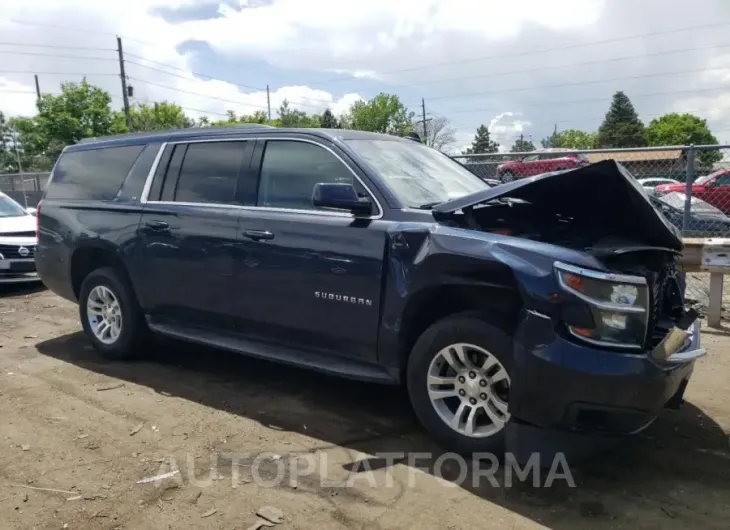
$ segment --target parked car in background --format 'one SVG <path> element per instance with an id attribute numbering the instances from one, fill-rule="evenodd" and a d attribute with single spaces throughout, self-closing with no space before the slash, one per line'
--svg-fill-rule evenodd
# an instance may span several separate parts
<path id="1" fill-rule="evenodd" d="M 522 158 L 515 160 L 511 160 L 499 165 L 496 172 L 497 178 L 503 182 L 509 182 L 518 178 L 539 175 L 539 174 L 582 167 L 589 164 L 587 157 L 581 153 L 570 154 L 567 149 L 544 149 L 526 153 Z"/>
<path id="2" fill-rule="evenodd" d="M 626 170 L 612 160 L 492 187 L 442 153 L 408 139 L 353 130 L 204 128 L 128 135 L 82 142 L 63 150 L 39 207 L 38 271 L 47 287 L 78 305 L 83 329 L 99 354 L 117 360 L 143 353 L 151 333 L 351 378 L 405 386 L 420 423 L 448 450 L 469 453 L 507 449 L 524 462 L 536 451 L 570 453 L 570 446 L 596 447 L 645 428 L 665 406 L 678 407 L 697 358 L 703 357 L 697 313 L 684 306 L 675 266 L 683 245 L 678 231 L 654 208 Z M 632 205 L 631 216 L 615 205 Z"/>
<path id="3" fill-rule="evenodd" d="M 706 202 L 695 197 L 691 197 L 689 225 L 684 231 L 684 215 L 686 194 L 677 192 L 671 192 L 658 197 L 651 197 L 652 202 L 672 224 L 682 231 L 684 237 L 730 237 L 730 219 L 723 212 Z"/>
<path id="4" fill-rule="evenodd" d="M 664 178 L 645 178 L 643 179 L 638 179 L 638 183 L 642 186 L 647 193 L 651 195 L 656 195 L 656 186 L 667 185 L 680 184 L 680 182 L 674 179 Z"/>
<path id="5" fill-rule="evenodd" d="M 4 193 L 0 192 L 0 284 L 39 281 L 34 260 L 37 240 L 36 235 L 36 218 L 19 204 Z"/>
<path id="6" fill-rule="evenodd" d="M 691 187 L 692 196 L 702 200 L 717 208 L 726 214 L 730 214 L 730 169 L 723 169 L 706 176 L 701 177 L 694 181 Z M 685 193 L 686 190 L 685 183 L 662 185 L 656 187 L 657 194 L 663 194 L 673 192 Z"/>

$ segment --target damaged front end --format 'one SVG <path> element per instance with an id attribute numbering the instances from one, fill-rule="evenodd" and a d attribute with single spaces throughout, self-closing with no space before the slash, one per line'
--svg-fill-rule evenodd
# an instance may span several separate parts
<path id="1" fill-rule="evenodd" d="M 554 301 L 560 301 L 560 325 L 576 340 L 601 348 L 615 349 L 629 353 L 648 353 L 658 363 L 686 362 L 704 354 L 695 341 L 697 313 L 685 308 L 683 286 L 677 266 L 683 247 L 680 233 L 654 207 L 643 189 L 625 168 L 613 161 L 606 161 L 574 170 L 547 174 L 520 180 L 443 203 L 433 209 L 434 217 L 443 225 L 526 239 L 591 255 L 602 268 L 589 269 L 574 263 L 555 261 L 554 272 L 559 291 Z M 513 245 L 506 239 L 495 243 L 495 247 Z"/>

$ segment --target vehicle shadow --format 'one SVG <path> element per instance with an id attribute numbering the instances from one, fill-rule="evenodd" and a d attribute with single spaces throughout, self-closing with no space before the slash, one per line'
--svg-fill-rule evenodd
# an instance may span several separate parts
<path id="1" fill-rule="evenodd" d="M 18 296 L 22 295 L 33 294 L 47 290 L 45 286 L 40 280 L 35 282 L 23 283 L 12 283 L 4 284 L 0 283 L 0 300 L 4 297 Z"/>
<path id="2" fill-rule="evenodd" d="M 259 422 L 262 426 L 303 434 L 330 444 L 370 455 L 386 453 L 435 453 L 432 460 L 418 460 L 419 470 L 452 481 L 448 467 L 433 464 L 443 451 L 431 442 L 415 420 L 404 389 L 347 381 L 298 369 L 172 341 L 161 341 L 149 359 L 128 363 L 103 361 L 80 332 L 36 344 L 40 353 L 106 376 L 143 385 L 165 395 L 181 398 Z M 601 455 L 578 464 L 569 462 L 576 487 L 571 488 L 565 480 L 556 480 L 551 487 L 535 487 L 531 479 L 525 483 L 514 481 L 512 487 L 494 486 L 487 481 L 474 481 L 471 471 L 458 487 L 550 528 L 567 529 L 628 524 L 638 527 L 685 527 L 689 518 L 714 526 L 721 517 L 729 514 L 720 502 L 716 512 L 705 504 L 699 507 L 692 504 L 694 499 L 705 499 L 707 490 L 717 492 L 720 499 L 730 496 L 730 457 L 727 433 L 700 409 L 687 402 L 679 412 L 667 411 L 644 433 Z M 390 463 L 375 457 L 369 463 L 372 470 Z"/>

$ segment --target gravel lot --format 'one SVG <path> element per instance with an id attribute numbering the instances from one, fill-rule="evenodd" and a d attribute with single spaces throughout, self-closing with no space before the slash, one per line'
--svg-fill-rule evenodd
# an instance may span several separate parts
<path id="1" fill-rule="evenodd" d="M 446 481 L 460 471 L 452 459 L 441 467 L 434 460 L 440 453 L 418 427 L 402 390 L 349 382 L 179 343 L 160 342 L 149 359 L 132 363 L 111 363 L 99 359 L 80 332 L 76 307 L 41 289 L 0 288 L 0 443 L 0 517 L 4 528 L 248 528 L 257 522 L 256 511 L 267 505 L 281 510 L 285 519 L 276 528 L 447 529 L 489 527 L 510 528 L 729 528 L 730 520 L 730 331 L 707 330 L 703 339 L 710 354 L 698 364 L 682 411 L 667 411 L 646 433 L 609 452 L 570 469 L 576 488 L 559 479 L 549 488 L 516 483 L 506 488 L 504 474 L 497 473 L 498 487 L 470 475 L 460 486 Z M 406 460 L 393 463 L 374 456 L 384 453 L 435 452 L 432 461 L 419 456 L 418 470 Z M 180 470 L 163 481 L 138 484 L 139 480 Z M 374 473 L 358 473 L 369 466 Z"/>

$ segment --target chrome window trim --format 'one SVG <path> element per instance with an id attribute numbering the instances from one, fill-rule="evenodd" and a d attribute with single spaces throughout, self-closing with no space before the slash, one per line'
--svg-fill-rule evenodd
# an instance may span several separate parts
<path id="1" fill-rule="evenodd" d="M 164 142 L 160 148 L 147 177 L 140 200 L 144 204 L 179 205 L 231 209 L 239 209 L 257 211 L 266 211 L 286 213 L 294 213 L 332 217 L 342 217 L 356 219 L 378 220 L 383 217 L 384 211 L 378 199 L 369 187 L 357 174 L 347 162 L 333 150 L 319 142 L 312 140 L 294 137 L 258 136 L 245 137 L 235 136 L 237 137 L 204 139 L 182 140 L 171 142 Z M 367 192 L 378 209 L 377 214 L 365 217 L 360 217 L 346 212 L 319 210 L 293 209 L 286 208 L 246 205 L 161 201 L 149 201 L 148 198 L 154 177 L 165 149 L 169 145 L 221 142 L 227 142 L 236 141 L 295 141 L 312 144 L 328 151 L 346 167 Z"/>
<path id="2" fill-rule="evenodd" d="M 145 182 L 140 198 L 140 202 L 144 204 L 147 202 L 148 197 L 154 177 L 160 162 L 163 154 L 168 144 L 167 142 L 163 142 L 160 146 L 157 154 L 150 169 L 146 178 Z"/>

